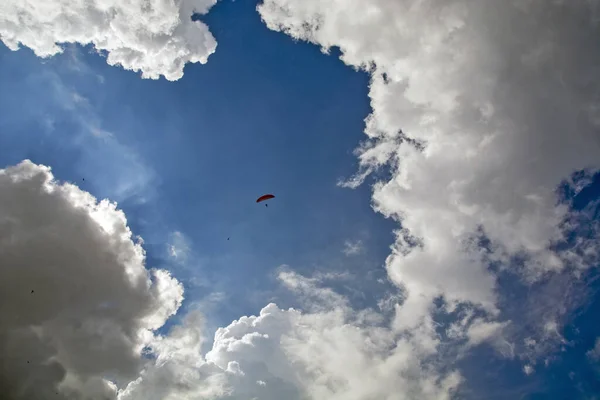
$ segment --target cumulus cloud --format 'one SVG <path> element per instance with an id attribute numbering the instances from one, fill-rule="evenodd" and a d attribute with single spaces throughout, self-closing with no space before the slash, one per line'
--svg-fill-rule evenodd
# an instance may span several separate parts
<path id="1" fill-rule="evenodd" d="M 0 170 L 0 357 L 1 361 L 0 385 L 3 398 L 14 399 L 48 398 L 65 399 L 115 399 L 118 385 L 125 384 L 138 376 L 143 363 L 140 353 L 153 336 L 152 331 L 162 326 L 168 317 L 175 313 L 183 300 L 183 287 L 164 270 L 147 270 L 144 265 L 145 254 L 139 241 L 134 241 L 123 213 L 107 200 L 97 202 L 94 197 L 71 184 L 56 182 L 49 168 L 26 160 L 15 166 Z"/>
<path id="2" fill-rule="evenodd" d="M 230 392 L 227 386 L 227 371 L 223 371 L 217 366 L 204 360 L 201 353 L 201 347 L 205 340 L 203 329 L 203 317 L 196 311 L 189 313 L 181 325 L 175 325 L 167 336 L 159 336 L 147 347 L 155 359 L 147 365 L 140 376 L 129 384 L 119 394 L 119 400 L 146 399 L 150 400 L 201 399 L 211 399 L 220 398 Z"/>
<path id="3" fill-rule="evenodd" d="M 320 45 L 326 53 L 333 46 L 339 47 L 344 63 L 371 72 L 370 95 L 372 112 L 366 120 L 366 140 L 357 150 L 361 170 L 343 185 L 358 187 L 371 172 L 386 166 L 391 172 L 390 178 L 375 182 L 372 201 L 376 210 L 400 223 L 394 248 L 386 263 L 390 278 L 405 290 L 405 301 L 397 311 L 396 329 L 408 331 L 428 322 L 433 300 L 442 295 L 450 311 L 458 304 L 468 303 L 492 316 L 501 314 L 498 283 L 489 266 L 519 274 L 530 282 L 557 271 L 589 267 L 586 254 L 597 254 L 596 245 L 584 240 L 585 251 L 562 251 L 553 245 L 566 239 L 564 222 L 571 218 L 568 205 L 557 198 L 557 186 L 581 169 L 589 175 L 600 166 L 600 145 L 597 132 L 600 125 L 599 78 L 600 53 L 597 48 L 599 1 L 556 1 L 434 0 L 411 2 L 384 0 L 357 1 L 337 0 L 266 0 L 257 8 L 264 22 L 271 29 Z"/>
<path id="4" fill-rule="evenodd" d="M 126 69 L 141 72 L 143 78 L 158 79 L 161 75 L 172 81 L 182 78 L 185 63 L 206 63 L 209 56 L 215 51 L 217 43 L 206 25 L 199 21 L 192 21 L 193 13 L 206 14 L 217 0 L 136 0 L 125 3 L 117 0 L 68 1 L 58 0 L 37 0 L 31 1 L 7 0 L 0 3 L 0 40 L 13 51 L 21 45 L 31 48 L 39 57 L 49 57 L 63 52 L 63 43 L 92 44 L 96 50 L 106 53 L 107 63 L 111 65 L 119 65 Z"/>
<path id="5" fill-rule="evenodd" d="M 431 330 L 424 329 L 409 336 L 399 336 L 374 312 L 369 310 L 355 311 L 329 288 L 319 286 L 316 279 L 301 276 L 289 271 L 279 273 L 280 281 L 302 299 L 309 298 L 321 307 L 306 313 L 292 308 L 285 310 L 272 303 L 263 308 L 258 315 L 241 317 L 227 326 L 217 330 L 211 350 L 203 358 L 199 350 L 204 339 L 201 333 L 202 322 L 194 316 L 149 347 L 156 353 L 156 362 L 144 372 L 142 376 L 121 393 L 121 399 L 201 399 L 205 398 L 226 399 L 340 399 L 359 400 L 375 398 L 380 399 L 449 399 L 463 378 L 455 370 L 437 371 L 437 343 Z"/>

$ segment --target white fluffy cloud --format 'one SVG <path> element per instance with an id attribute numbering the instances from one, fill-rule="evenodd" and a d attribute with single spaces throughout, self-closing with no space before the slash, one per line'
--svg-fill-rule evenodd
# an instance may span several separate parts
<path id="1" fill-rule="evenodd" d="M 54 180 L 49 168 L 24 161 L 16 166 L 0 170 L 0 360 L 0 390 L 6 399 L 50 398 L 63 399 L 103 399 L 116 397 L 116 384 L 124 384 L 137 377 L 143 364 L 140 352 L 153 336 L 152 331 L 160 327 L 179 307 L 183 298 L 183 287 L 164 270 L 147 270 L 144 266 L 145 255 L 140 243 L 134 242 L 123 213 L 107 200 L 99 202 L 89 194 L 68 183 L 60 184 Z"/>
<path id="2" fill-rule="evenodd" d="M 258 316 L 245 316 L 217 330 L 212 348 L 203 359 L 199 348 L 204 340 L 201 331 L 201 321 L 193 314 L 187 321 L 151 346 L 157 357 L 156 362 L 147 368 L 143 375 L 121 393 L 121 400 L 154 399 L 262 399 L 266 400 L 287 399 L 342 399 L 346 400 L 383 399 L 449 399 L 462 380 L 457 371 L 438 372 L 436 363 L 438 342 L 430 329 L 423 329 L 408 336 L 400 336 L 383 323 L 380 314 L 367 310 L 358 312 L 349 307 L 342 297 L 330 289 L 317 286 L 316 280 L 303 277 L 289 271 L 280 271 L 279 280 L 300 297 L 320 304 L 320 309 L 308 312 L 292 309 L 285 310 L 272 303 L 264 307 Z"/>
<path id="3" fill-rule="evenodd" d="M 401 222 L 395 245 L 386 265 L 391 278 L 406 290 L 406 299 L 397 314 L 397 329 L 412 329 L 427 320 L 433 298 L 442 295 L 451 306 L 463 301 L 474 304 L 494 315 L 498 310 L 496 279 L 488 270 L 490 260 L 506 267 L 515 255 L 525 259 L 521 274 L 533 280 L 546 273 L 570 267 L 585 268 L 589 265 L 576 253 L 555 251 L 550 244 L 562 238 L 561 223 L 567 215 L 567 206 L 557 204 L 556 187 L 578 169 L 594 170 L 600 166 L 600 144 L 597 133 L 600 123 L 600 104 L 597 93 L 600 86 L 597 18 L 599 1 L 441 0 L 411 1 L 376 0 L 265 0 L 257 9 L 267 26 L 298 39 L 314 42 L 326 49 L 338 45 L 345 63 L 371 71 L 370 95 L 373 111 L 366 121 L 367 140 L 358 151 L 360 172 L 344 184 L 355 188 L 371 172 L 383 166 L 391 168 L 391 177 L 374 185 L 373 199 L 376 210 Z M 485 250 L 477 241 L 482 234 L 491 241 Z"/>
<path id="4" fill-rule="evenodd" d="M 209 56 L 215 51 L 217 43 L 205 24 L 191 19 L 193 13 L 205 14 L 218 0 L 137 0 L 125 2 L 114 0 L 78 0 L 74 1 L 58 0 L 35 0 L 31 1 L 5 0 L 0 3 L 0 40 L 13 51 L 21 45 L 31 48 L 39 57 L 49 57 L 62 52 L 61 43 L 92 44 L 97 50 L 106 52 L 108 64 L 121 66 L 126 69 L 141 72 L 144 78 L 158 79 L 162 75 L 169 80 L 179 80 L 183 75 L 185 63 L 206 63 Z"/>

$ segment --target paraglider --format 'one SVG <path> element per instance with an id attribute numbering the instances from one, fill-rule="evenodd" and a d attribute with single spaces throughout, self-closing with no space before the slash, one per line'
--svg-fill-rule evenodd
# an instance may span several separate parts
<path id="1" fill-rule="evenodd" d="M 256 203 L 258 203 L 274 198 L 275 196 L 271 194 L 267 194 L 260 196 L 256 201 Z M 265 202 L 265 206 L 268 207 L 268 204 L 266 203 Z"/>

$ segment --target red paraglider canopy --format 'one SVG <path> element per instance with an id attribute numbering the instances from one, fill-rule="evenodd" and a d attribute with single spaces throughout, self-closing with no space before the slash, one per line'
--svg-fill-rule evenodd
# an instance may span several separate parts
<path id="1" fill-rule="evenodd" d="M 259 197 L 256 201 L 257 203 L 270 199 L 274 198 L 275 196 L 271 194 L 266 194 L 264 195 Z"/>

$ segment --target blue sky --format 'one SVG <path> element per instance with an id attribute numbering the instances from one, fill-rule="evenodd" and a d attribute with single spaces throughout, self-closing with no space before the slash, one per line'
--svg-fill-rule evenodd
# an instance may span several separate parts
<path id="1" fill-rule="evenodd" d="M 590 15 L 582 1 L 570 6 L 533 4 L 526 11 L 485 0 L 480 7 L 434 4 L 430 13 L 419 6 L 407 10 L 389 0 L 370 0 L 365 8 L 351 2 L 271 0 L 196 1 L 198 24 L 179 18 L 176 30 L 156 34 L 162 20 L 188 13 L 191 2 L 176 2 L 172 9 L 157 0 L 134 14 L 109 0 L 115 20 L 105 24 L 91 17 L 104 4 L 99 0 L 71 15 L 65 6 L 52 3 L 61 19 L 47 21 L 36 7 L 26 10 L 11 0 L 0 21 L 0 169 L 16 165 L 25 159 L 50 167 L 58 182 L 70 182 L 99 199 L 116 201 L 134 235 L 142 236 L 147 268 L 167 269 L 185 288 L 182 296 L 170 280 L 162 289 L 130 287 L 131 293 L 157 298 L 154 312 L 134 302 L 139 317 L 113 321 L 121 332 L 133 332 L 128 345 L 152 350 L 145 369 L 127 369 L 144 359 L 134 350 L 130 359 L 105 368 L 101 361 L 86 369 L 74 362 L 58 344 L 55 351 L 63 369 L 78 378 L 60 388 L 66 399 L 70 390 L 95 396 L 89 382 L 95 378 L 114 399 L 165 398 L 205 399 L 278 398 L 283 395 L 301 399 L 595 399 L 600 390 L 600 328 L 595 320 L 600 308 L 597 290 L 599 176 L 598 107 L 592 89 L 600 85 L 594 74 L 600 55 L 594 48 L 595 24 L 578 22 L 577 15 Z M 109 281 L 96 283 L 104 301 L 81 298 L 81 304 L 118 303 L 129 310 Z M 169 305 L 173 297 L 182 303 L 157 328 L 138 322 Z M 184 376 L 191 371 L 199 377 L 181 385 L 161 384 L 166 376 Z M 555 26 L 529 26 L 527 20 L 544 14 L 557 18 Z M 86 254 L 131 254 L 112 243 Z M 70 340 L 61 329 L 44 328 L 54 344 Z M 46 316 L 42 327 L 69 326 L 59 314 Z M 66 41 L 64 53 L 42 58 L 51 43 Z M 40 23 L 21 27 L 10 22 L 21 13 Z M 205 340 L 182 341 L 199 324 Z M 276 194 L 268 208 L 254 200 L 264 193 Z M 89 255 L 81 270 L 106 263 Z M 9 258 L 19 254 L 6 250 L 4 264 L 22 265 Z M 117 30 L 120 13 L 133 22 Z M 80 251 L 65 243 L 65 259 Z M 565 208 L 560 208 L 557 189 L 562 183 Z M 193 63 L 191 54 L 208 58 L 205 64 Z M 159 79 L 144 79 L 140 72 L 162 75 Z M 18 51 L 11 50 L 13 37 L 23 44 Z M 108 46 L 93 36 L 104 31 Z M 31 238 L 48 231 L 32 227 Z M 503 28 L 508 20 L 515 21 L 514 31 Z M 179 72 L 176 60 L 182 59 L 186 67 Z M 72 208 L 73 196 L 62 199 Z M 84 27 L 98 22 L 95 32 Z M 165 358 L 173 364 L 151 363 Z M 583 170 L 578 181 L 571 174 Z"/>
<path id="2" fill-rule="evenodd" d="M 26 159 L 52 166 L 58 178 L 75 182 L 96 196 L 115 199 L 124 211 L 134 232 L 144 238 L 150 263 L 169 264 L 167 245 L 170 233 L 177 230 L 186 236 L 196 256 L 186 262 L 185 273 L 198 276 L 210 285 L 189 296 L 203 296 L 208 291 L 226 291 L 232 298 L 223 316 L 224 322 L 236 316 L 255 312 L 272 294 L 267 293 L 272 285 L 264 279 L 283 263 L 302 271 L 356 269 L 362 280 L 368 275 L 386 276 L 382 266 L 392 240 L 392 225 L 370 210 L 369 186 L 354 191 L 336 186 L 337 181 L 354 173 L 356 162 L 352 152 L 361 139 L 364 120 L 369 111 L 366 74 L 346 67 L 333 57 L 324 56 L 314 45 L 292 42 L 283 35 L 268 30 L 257 18 L 252 2 L 222 2 L 206 18 L 223 50 L 213 55 L 208 65 L 190 69 L 185 81 L 174 82 L 142 80 L 132 72 L 108 66 L 101 57 L 87 49 L 70 47 L 67 54 L 42 62 L 27 50 L 15 53 L 3 48 L 3 84 L 15 85 L 13 90 L 2 91 L 10 107 L 32 109 L 38 119 L 36 125 L 25 128 L 22 113 L 15 111 L 20 129 L 12 131 L 25 142 L 17 146 L 13 138 L 2 136 L 14 150 L 1 156 L 4 166 Z M 76 121 L 87 113 L 75 104 L 74 110 L 61 110 L 61 97 L 77 93 L 90 103 L 89 112 L 98 122 L 96 128 L 113 135 L 107 144 Z M 360 241 L 370 252 L 349 260 L 342 252 L 346 241 Z M 268 209 L 256 205 L 254 199 L 269 191 L 278 197 Z M 40 125 L 47 114 L 57 119 L 52 132 Z M 122 195 L 117 187 L 133 181 L 137 185 Z M 42 139 L 54 135 L 65 135 L 65 141 L 57 142 Z M 251 302 L 241 301 L 258 290 L 262 294 Z M 79 71 L 73 71 L 72 63 L 85 66 Z M 10 93 L 19 93 L 19 105 Z"/>

